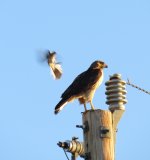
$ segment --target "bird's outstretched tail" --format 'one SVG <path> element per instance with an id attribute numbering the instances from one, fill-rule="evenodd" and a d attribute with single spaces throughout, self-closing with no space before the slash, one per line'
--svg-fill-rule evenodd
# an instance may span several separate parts
<path id="1" fill-rule="evenodd" d="M 67 99 L 63 99 L 56 105 L 54 113 L 57 114 L 61 111 L 68 102 Z"/>

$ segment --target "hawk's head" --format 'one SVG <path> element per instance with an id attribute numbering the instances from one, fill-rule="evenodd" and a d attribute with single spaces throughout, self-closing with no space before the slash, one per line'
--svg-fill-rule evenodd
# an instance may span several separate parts
<path id="1" fill-rule="evenodd" d="M 90 68 L 95 69 L 99 69 L 108 68 L 107 64 L 106 64 L 102 61 L 97 61 L 99 60 L 95 61 L 91 64 Z"/>

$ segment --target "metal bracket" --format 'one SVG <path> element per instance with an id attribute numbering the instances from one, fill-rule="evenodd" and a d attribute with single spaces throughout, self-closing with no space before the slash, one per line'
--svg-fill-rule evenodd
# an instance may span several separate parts
<path id="1" fill-rule="evenodd" d="M 100 138 L 110 138 L 111 137 L 110 130 L 108 127 L 104 126 L 100 126 Z"/>
<path id="2" fill-rule="evenodd" d="M 84 132 L 85 133 L 89 131 L 89 128 L 88 121 L 85 121 L 83 125 L 76 125 L 77 128 L 82 128 Z"/>
<path id="3" fill-rule="evenodd" d="M 86 153 L 85 154 L 85 155 L 79 157 L 86 159 L 84 160 L 91 160 L 91 156 L 90 152 Z"/>

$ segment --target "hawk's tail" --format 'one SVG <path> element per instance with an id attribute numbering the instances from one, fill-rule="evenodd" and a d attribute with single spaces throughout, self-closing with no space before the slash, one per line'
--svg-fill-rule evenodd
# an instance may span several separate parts
<path id="1" fill-rule="evenodd" d="M 61 111 L 68 102 L 68 100 L 67 99 L 63 99 L 56 105 L 54 113 L 57 114 Z"/>

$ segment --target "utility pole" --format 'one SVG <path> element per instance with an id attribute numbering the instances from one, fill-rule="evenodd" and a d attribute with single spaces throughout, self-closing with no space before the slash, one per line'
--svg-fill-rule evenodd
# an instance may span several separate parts
<path id="1" fill-rule="evenodd" d="M 121 79 L 121 75 L 119 74 L 115 74 L 109 77 L 111 78 L 105 83 L 106 87 L 106 91 L 105 94 L 107 95 L 107 99 L 106 104 L 110 105 L 109 106 L 108 110 L 103 110 L 99 109 L 95 110 L 89 110 L 85 111 L 82 115 L 82 119 L 83 125 L 79 125 L 75 126 L 83 129 L 83 133 L 84 141 L 82 142 L 77 141 L 76 138 L 72 138 L 72 141 L 60 142 L 58 143 L 59 147 L 61 147 L 72 154 L 72 159 L 70 160 L 76 160 L 77 156 L 79 156 L 85 159 L 86 160 L 115 160 L 115 147 L 116 137 L 117 125 L 123 114 L 125 110 L 125 108 L 124 104 L 127 103 L 125 86 L 126 82 Z"/>
<path id="2" fill-rule="evenodd" d="M 121 80 L 121 75 L 119 74 L 113 74 L 115 75 L 111 76 L 109 81 L 105 83 L 107 92 L 106 90 L 107 99 L 106 103 L 109 104 L 109 110 L 103 110 L 99 109 L 92 111 L 94 110 L 89 110 L 83 113 L 82 119 L 84 128 L 88 128 L 83 132 L 84 140 L 84 147 L 86 160 L 114 160 L 115 158 L 115 144 L 117 125 L 122 115 L 125 110 L 124 104 L 127 102 L 125 98 L 126 91 L 125 90 L 125 86 L 126 82 Z"/>

